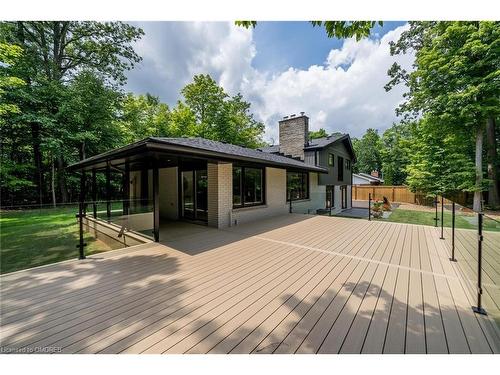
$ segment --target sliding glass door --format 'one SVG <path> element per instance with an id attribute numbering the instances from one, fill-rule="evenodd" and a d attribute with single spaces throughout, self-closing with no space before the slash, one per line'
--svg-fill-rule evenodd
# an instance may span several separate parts
<path id="1" fill-rule="evenodd" d="M 208 208 L 207 189 L 208 182 L 206 169 L 202 170 L 197 170 L 181 171 L 182 190 L 182 217 L 191 220 L 196 220 L 207 221 L 208 217 L 207 212 Z"/>

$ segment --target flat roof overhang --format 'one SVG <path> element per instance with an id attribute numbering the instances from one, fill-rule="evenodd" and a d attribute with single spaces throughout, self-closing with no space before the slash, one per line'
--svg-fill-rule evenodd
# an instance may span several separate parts
<path id="1" fill-rule="evenodd" d="M 216 163 L 225 162 L 239 162 L 286 169 L 304 171 L 309 171 L 321 173 L 329 173 L 325 168 L 309 165 L 291 158 L 289 163 L 285 160 L 266 160 L 255 157 L 236 155 L 221 152 L 165 142 L 156 139 L 148 138 L 117 149 L 112 150 L 80 161 L 67 167 L 68 170 L 75 171 L 85 170 L 86 171 L 104 169 L 109 165 L 115 169 L 124 170 L 125 163 L 129 163 L 129 170 L 137 170 L 145 168 L 152 168 L 154 161 L 161 168 L 173 166 L 177 166 L 183 161 L 207 161 Z"/>

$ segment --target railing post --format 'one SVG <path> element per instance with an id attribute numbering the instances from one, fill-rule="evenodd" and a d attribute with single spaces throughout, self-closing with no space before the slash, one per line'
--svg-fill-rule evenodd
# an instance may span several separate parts
<path id="1" fill-rule="evenodd" d="M 444 240 L 445 239 L 444 236 L 444 199 L 442 195 L 441 197 L 441 234 L 440 239 Z"/>
<path id="2" fill-rule="evenodd" d="M 293 193 L 291 189 L 290 191 L 289 206 L 289 213 L 292 213 L 292 194 L 293 196 L 292 192 Z"/>
<path id="3" fill-rule="evenodd" d="M 76 215 L 79 221 L 79 244 L 76 246 L 79 250 L 79 259 L 85 259 L 85 255 L 84 248 L 87 245 L 84 243 L 83 230 L 83 219 L 85 216 L 84 210 L 85 190 L 85 171 L 82 170 L 80 178 L 80 184 L 79 207 L 79 211 L 77 215 Z"/>
<path id="4" fill-rule="evenodd" d="M 368 208 L 368 220 L 371 221 L 371 193 L 369 193 Z"/>
<path id="5" fill-rule="evenodd" d="M 96 204 L 97 198 L 97 185 L 96 170 L 94 169 L 92 169 L 92 195 L 93 215 L 94 219 L 97 219 L 97 202 Z"/>
<path id="6" fill-rule="evenodd" d="M 435 216 L 434 220 L 435 222 L 435 227 L 439 226 L 437 225 L 438 219 L 438 204 L 437 195 L 436 195 L 434 200 L 435 210 Z"/>
<path id="7" fill-rule="evenodd" d="M 455 257 L 455 203 L 453 200 L 452 205 L 452 255 L 450 259 L 450 261 L 456 262 L 457 261 Z"/>
<path id="8" fill-rule="evenodd" d="M 155 160 L 153 164 L 153 210 L 154 238 L 155 242 L 159 242 L 160 231 L 159 227 L 160 223 L 160 218 L 159 195 L 159 173 L 157 161 Z"/>
<path id="9" fill-rule="evenodd" d="M 482 244 L 483 238 L 482 233 L 483 217 L 483 213 L 478 213 L 478 266 L 477 271 L 478 275 L 477 284 L 477 306 L 473 306 L 472 309 L 474 312 L 482 315 L 486 315 L 486 311 L 482 307 L 481 301 L 482 293 Z"/>
<path id="10" fill-rule="evenodd" d="M 106 167 L 106 204 L 107 220 L 110 221 L 111 219 L 111 180 L 111 169 L 109 163 L 108 163 Z"/>
<path id="11" fill-rule="evenodd" d="M 127 161 L 125 164 L 125 168 L 123 176 L 123 204 L 122 202 L 123 215 L 129 215 L 130 211 L 130 169 L 129 164 Z"/>

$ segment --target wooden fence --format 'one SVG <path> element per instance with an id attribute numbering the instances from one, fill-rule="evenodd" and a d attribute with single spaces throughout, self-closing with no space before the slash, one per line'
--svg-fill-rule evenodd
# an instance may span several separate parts
<path id="1" fill-rule="evenodd" d="M 433 201 L 433 197 L 429 197 L 424 194 L 416 193 L 411 192 L 406 186 L 397 186 L 375 185 L 353 185 L 352 190 L 352 195 L 354 200 L 368 200 L 370 192 L 373 200 L 382 200 L 385 196 L 390 202 L 409 203 L 421 205 L 432 205 Z M 452 202 L 445 199 L 445 205 Z"/>

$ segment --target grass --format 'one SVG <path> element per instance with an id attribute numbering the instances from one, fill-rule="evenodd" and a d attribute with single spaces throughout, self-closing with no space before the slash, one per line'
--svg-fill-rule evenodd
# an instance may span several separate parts
<path id="1" fill-rule="evenodd" d="M 6 273 L 65 260 L 78 258 L 78 250 L 76 246 L 79 240 L 78 224 L 75 215 L 77 211 L 77 206 L 69 206 L 62 208 L 15 211 L 4 211 L 0 213 L 0 273 Z M 85 233 L 85 241 L 87 245 L 85 249 L 86 254 L 92 254 L 112 249 L 109 245 Z"/>
<path id="2" fill-rule="evenodd" d="M 434 226 L 436 224 L 434 220 L 435 216 L 435 212 L 425 211 L 407 210 L 396 208 L 387 219 L 377 219 L 379 220 L 402 223 L 426 225 Z M 477 230 L 477 220 L 476 223 L 467 220 L 466 218 L 474 218 L 474 215 L 468 215 L 461 213 L 456 213 L 455 228 L 469 229 L 473 229 Z M 486 217 L 485 216 L 483 223 L 483 230 L 496 231 L 500 231 L 500 223 Z M 444 211 L 444 227 L 451 227 L 452 223 L 452 214 L 448 211 Z M 441 219 L 441 212 L 438 210 L 438 218 Z M 437 224 L 440 225 L 440 220 Z"/>

